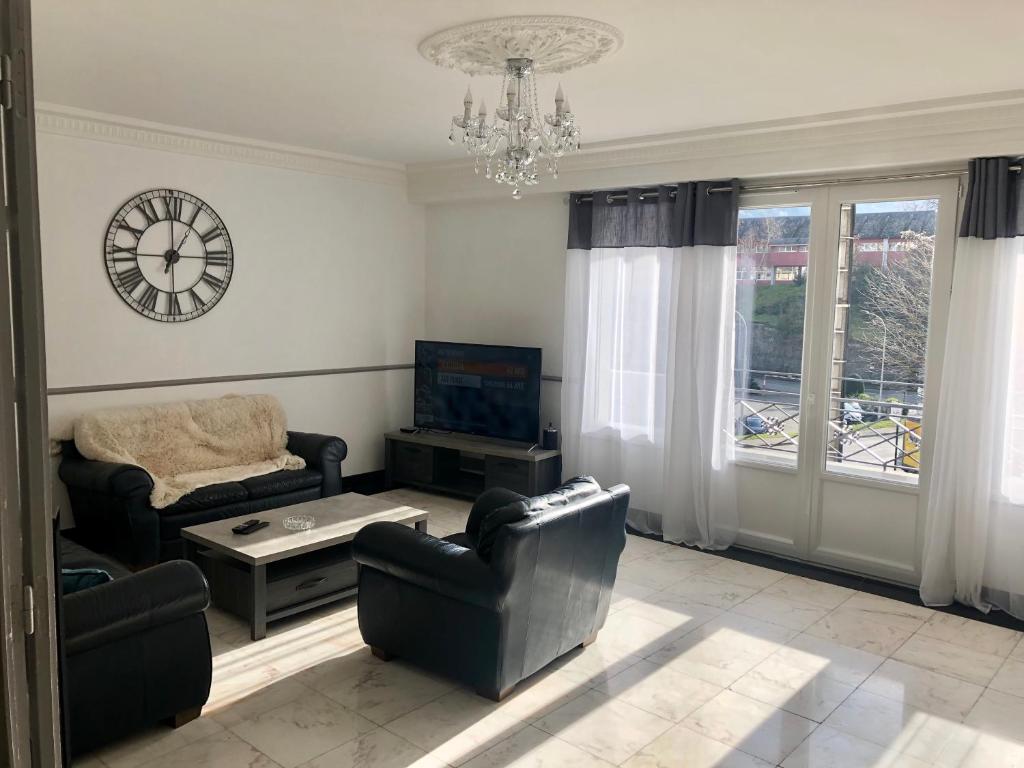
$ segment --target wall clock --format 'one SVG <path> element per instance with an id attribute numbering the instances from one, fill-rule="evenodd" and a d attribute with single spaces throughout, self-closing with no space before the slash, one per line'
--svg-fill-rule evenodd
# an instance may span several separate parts
<path id="1" fill-rule="evenodd" d="M 114 215 L 108 228 L 105 243 L 105 261 L 111 283 L 124 301 L 137 312 L 152 319 L 165 322 L 182 322 L 201 316 L 214 307 L 227 290 L 233 271 L 233 251 L 228 231 L 217 213 L 198 197 L 178 190 L 156 189 L 138 194 L 123 205 Z"/>

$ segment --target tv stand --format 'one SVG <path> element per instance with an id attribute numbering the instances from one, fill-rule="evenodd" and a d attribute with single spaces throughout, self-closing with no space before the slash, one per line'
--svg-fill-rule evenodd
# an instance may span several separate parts
<path id="1" fill-rule="evenodd" d="M 386 463 L 385 484 L 388 489 L 401 485 L 407 485 L 472 498 L 491 487 L 504 487 L 527 496 L 535 496 L 552 490 L 561 483 L 561 453 L 557 450 L 543 450 L 533 446 L 456 433 L 444 434 L 423 431 L 411 433 L 395 431 L 385 434 Z"/>

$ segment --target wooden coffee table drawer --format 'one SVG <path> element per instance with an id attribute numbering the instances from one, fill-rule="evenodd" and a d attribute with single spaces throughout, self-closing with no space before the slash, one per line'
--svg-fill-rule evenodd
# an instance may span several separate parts
<path id="1" fill-rule="evenodd" d="M 266 610 L 270 612 L 300 604 L 321 596 L 354 588 L 357 583 L 357 565 L 351 558 L 351 545 L 331 549 L 331 557 L 311 559 L 306 562 L 283 561 L 280 568 L 268 568 L 266 600 Z"/>

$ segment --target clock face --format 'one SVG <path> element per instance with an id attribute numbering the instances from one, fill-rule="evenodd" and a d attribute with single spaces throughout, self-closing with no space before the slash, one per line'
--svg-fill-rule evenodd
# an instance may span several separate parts
<path id="1" fill-rule="evenodd" d="M 159 189 L 140 193 L 124 204 L 110 222 L 105 241 L 105 262 L 110 280 L 122 299 L 137 312 L 152 319 L 167 322 L 182 322 L 201 316 L 215 306 L 227 289 L 233 271 L 233 251 L 228 231 L 215 211 L 196 196 L 178 190 Z"/>

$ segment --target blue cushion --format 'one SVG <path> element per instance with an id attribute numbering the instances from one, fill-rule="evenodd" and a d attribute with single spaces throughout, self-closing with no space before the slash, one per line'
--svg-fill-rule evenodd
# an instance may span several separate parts
<path id="1" fill-rule="evenodd" d="M 79 591 L 92 588 L 112 581 L 111 575 L 102 569 L 94 568 L 61 569 L 63 595 L 69 595 Z"/>

